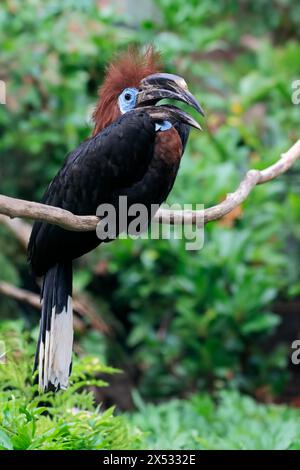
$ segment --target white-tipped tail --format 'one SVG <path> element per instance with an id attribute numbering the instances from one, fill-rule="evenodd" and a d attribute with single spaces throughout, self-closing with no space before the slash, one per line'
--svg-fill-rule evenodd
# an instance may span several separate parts
<path id="1" fill-rule="evenodd" d="M 45 390 L 49 388 L 60 389 L 66 389 L 68 385 L 70 371 L 72 360 L 73 336 L 73 322 L 72 299 L 69 295 L 67 305 L 60 313 L 55 313 L 57 307 L 53 306 L 51 315 L 50 330 L 46 330 L 45 339 L 45 343 L 41 340 L 39 348 L 39 385 L 40 389 Z"/>
<path id="2" fill-rule="evenodd" d="M 38 381 L 39 387 L 42 391 L 51 390 L 67 389 L 72 361 L 73 333 L 72 289 L 72 262 L 58 263 L 45 273 L 42 291 L 42 309 L 39 340 L 36 353 L 35 364 L 35 369 L 38 369 Z"/>

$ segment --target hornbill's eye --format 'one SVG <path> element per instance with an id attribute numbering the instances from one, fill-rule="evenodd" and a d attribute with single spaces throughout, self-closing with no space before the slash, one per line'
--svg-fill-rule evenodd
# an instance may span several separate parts
<path id="1" fill-rule="evenodd" d="M 135 107 L 137 98 L 138 90 L 134 88 L 127 88 L 123 90 L 123 91 L 119 96 L 118 101 L 119 107 L 122 114 L 123 114 L 129 111 Z"/>

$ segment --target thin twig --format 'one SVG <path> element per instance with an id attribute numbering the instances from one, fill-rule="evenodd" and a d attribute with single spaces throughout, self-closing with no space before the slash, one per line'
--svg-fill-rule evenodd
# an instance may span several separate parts
<path id="1" fill-rule="evenodd" d="M 73 305 L 75 310 L 80 316 L 88 318 L 92 326 L 97 330 L 102 332 L 107 335 L 111 335 L 112 333 L 110 326 L 98 315 L 90 300 L 81 294 L 75 292 L 74 295 Z M 27 250 L 30 234 L 32 229 L 31 225 L 21 219 L 12 219 L 5 215 L 0 215 L 0 222 L 7 227 L 20 243 L 25 250 Z M 14 298 L 17 300 L 24 301 L 39 309 L 40 307 L 40 297 L 33 293 L 16 287 L 10 284 L 6 283 L 0 281 L 0 293 Z M 36 283 L 40 284 L 39 279 Z"/>
<path id="2" fill-rule="evenodd" d="M 0 214 L 0 223 L 6 226 L 15 236 L 25 250 L 27 249 L 29 239 L 32 227 L 31 226 L 31 225 L 24 221 L 18 218 L 12 219 L 10 217 Z"/>
<path id="3" fill-rule="evenodd" d="M 41 309 L 40 297 L 39 295 L 24 289 L 18 287 L 8 282 L 0 281 L 0 293 L 17 301 L 26 303 L 39 310 Z M 73 302 L 74 311 L 81 317 L 84 318 L 85 317 L 89 319 L 92 326 L 97 330 L 107 335 L 111 334 L 111 329 L 97 314 L 87 303 L 83 304 L 83 302 L 75 298 Z M 82 326 L 80 321 L 74 317 L 75 326 L 77 329 L 82 330 Z"/>

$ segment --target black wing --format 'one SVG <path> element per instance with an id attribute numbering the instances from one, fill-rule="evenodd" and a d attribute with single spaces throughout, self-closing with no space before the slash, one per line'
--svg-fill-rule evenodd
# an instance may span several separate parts
<path id="1" fill-rule="evenodd" d="M 181 139 L 182 143 L 182 154 L 184 153 L 187 143 L 190 131 L 190 127 L 187 125 L 180 122 L 179 122 L 174 125 L 174 126 L 178 133 Z"/>
<path id="2" fill-rule="evenodd" d="M 66 209 L 78 215 L 87 215 L 96 214 L 97 207 L 103 203 L 108 203 L 113 201 L 120 188 L 129 187 L 141 179 L 146 171 L 152 156 L 155 139 L 155 123 L 145 111 L 141 110 L 133 113 L 127 113 L 97 135 L 81 144 L 77 149 L 67 156 L 65 163 L 49 186 L 42 200 L 43 203 Z M 33 271 L 37 276 L 41 276 L 58 261 L 77 258 L 100 244 L 95 232 L 73 232 L 42 222 L 36 222 L 33 227 L 28 250 L 29 260 Z"/>
<path id="3" fill-rule="evenodd" d="M 126 195 L 128 199 L 128 205 L 138 202 L 143 203 L 150 209 L 151 204 L 159 205 L 165 200 L 173 185 L 176 176 L 180 161 L 170 165 L 156 155 L 154 151 L 156 138 L 155 123 L 145 110 L 140 110 L 127 113 L 94 137 L 84 142 L 74 151 L 67 156 L 65 163 L 49 186 L 42 200 L 44 204 L 60 207 L 78 215 L 90 215 L 95 214 L 99 205 L 105 203 L 112 203 L 117 209 L 119 195 Z M 42 222 L 36 222 L 33 227 L 28 250 L 28 255 L 32 270 L 37 276 L 41 276 L 51 267 L 58 262 L 72 260 L 90 251 L 100 243 L 95 232 L 77 232 L 65 230 L 57 226 Z M 178 123 L 174 126 L 179 134 L 182 144 L 182 154 L 187 141 L 189 130 L 187 126 Z"/>

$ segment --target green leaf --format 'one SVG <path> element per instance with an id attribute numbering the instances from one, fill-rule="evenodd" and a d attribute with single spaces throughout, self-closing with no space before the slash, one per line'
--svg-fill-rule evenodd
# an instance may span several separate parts
<path id="1" fill-rule="evenodd" d="M 13 445 L 12 441 L 6 432 L 2 429 L 0 429 L 0 447 L 6 450 L 13 450 Z"/>

